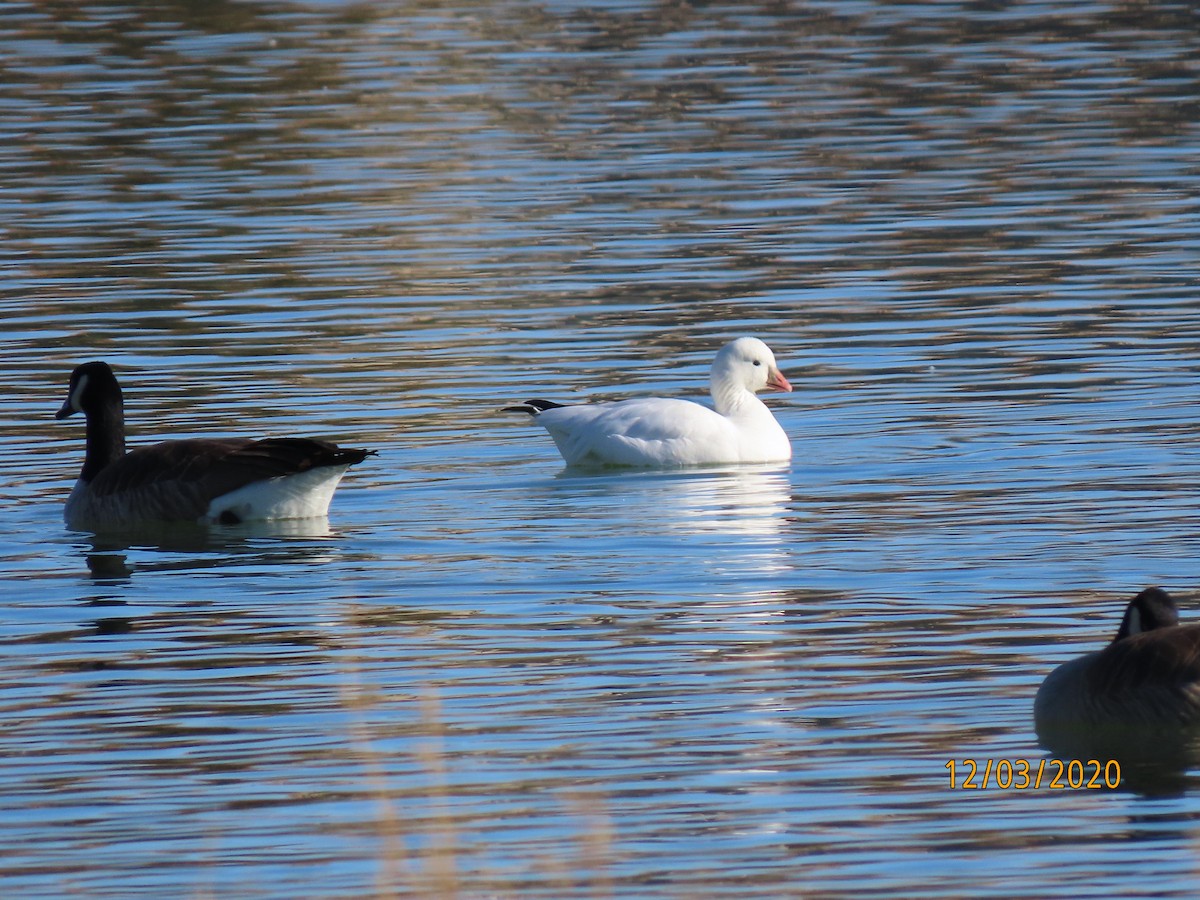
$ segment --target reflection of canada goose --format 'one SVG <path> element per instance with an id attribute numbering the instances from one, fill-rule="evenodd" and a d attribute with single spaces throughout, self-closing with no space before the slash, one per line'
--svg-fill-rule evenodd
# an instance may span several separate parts
<path id="1" fill-rule="evenodd" d="M 726 344 L 718 353 L 711 369 L 710 388 L 716 410 L 687 400 L 654 398 L 566 406 L 539 399 L 503 409 L 528 413 L 549 432 L 568 465 L 618 465 L 652 467 L 670 467 L 711 464 L 776 462 L 791 459 L 790 441 L 768 408 L 754 395 L 761 390 L 791 391 L 791 385 L 778 369 L 772 352 L 760 339 L 743 337 Z"/>
<path id="2" fill-rule="evenodd" d="M 1200 725 L 1200 624 L 1179 626 L 1177 609 L 1172 598 L 1160 588 L 1147 588 L 1131 600 L 1114 640 L 1106 647 L 1060 665 L 1045 680 L 1036 694 L 1034 713 L 1037 732 L 1122 730 L 1128 726 L 1169 729 Z"/>
<path id="3" fill-rule="evenodd" d="M 71 527 L 88 528 L 121 527 L 141 522 L 184 521 L 235 524 L 243 521 L 325 516 L 335 488 L 349 466 L 360 462 L 373 451 L 340 448 L 329 442 L 303 438 L 251 440 L 235 438 L 170 440 L 126 452 L 122 392 L 110 367 L 105 362 L 91 362 L 78 366 L 72 374 L 67 398 L 55 417 L 62 419 L 80 411 L 86 415 L 86 454 L 82 472 L 66 504 L 65 519 Z"/>

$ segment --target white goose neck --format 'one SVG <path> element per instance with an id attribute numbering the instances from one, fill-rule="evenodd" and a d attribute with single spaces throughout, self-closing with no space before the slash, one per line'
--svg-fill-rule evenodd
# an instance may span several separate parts
<path id="1" fill-rule="evenodd" d="M 727 378 L 721 378 L 715 372 L 710 382 L 710 392 L 717 412 L 726 416 L 731 416 L 748 407 L 755 408 L 763 405 L 757 397 L 743 386 L 734 382 Z"/>

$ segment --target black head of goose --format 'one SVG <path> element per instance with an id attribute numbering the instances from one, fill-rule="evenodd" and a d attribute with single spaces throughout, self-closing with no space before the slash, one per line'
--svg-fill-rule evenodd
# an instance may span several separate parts
<path id="1" fill-rule="evenodd" d="M 86 416 L 86 453 L 82 471 L 65 507 L 65 521 L 73 528 L 118 528 L 146 522 L 190 522 L 235 524 L 246 521 L 326 516 L 335 488 L 347 469 L 375 451 L 346 448 L 310 438 L 206 438 L 170 440 L 126 451 L 122 390 L 107 363 L 96 361 L 79 365 L 72 373 L 67 398 L 55 416 L 60 420 L 80 411 Z"/>
<path id="2" fill-rule="evenodd" d="M 1123 738 L 1200 729 L 1200 625 L 1180 625 L 1176 605 L 1170 595 L 1159 587 L 1146 588 L 1129 602 L 1117 633 L 1106 647 L 1069 661 L 1054 669 L 1038 689 L 1034 706 L 1035 726 L 1044 743 L 1055 744 L 1058 737 Z"/>

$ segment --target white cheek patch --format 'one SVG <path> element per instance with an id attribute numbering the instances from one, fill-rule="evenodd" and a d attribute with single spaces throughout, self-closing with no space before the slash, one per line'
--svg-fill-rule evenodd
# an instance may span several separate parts
<path id="1" fill-rule="evenodd" d="M 1135 606 L 1130 609 L 1129 632 L 1131 635 L 1140 633 L 1143 631 L 1141 614 L 1137 607 Z"/>
<path id="2" fill-rule="evenodd" d="M 89 379 L 88 375 L 84 373 L 80 378 L 70 393 L 68 398 L 68 402 L 72 410 L 76 412 L 82 412 L 82 398 L 87 386 Z"/>

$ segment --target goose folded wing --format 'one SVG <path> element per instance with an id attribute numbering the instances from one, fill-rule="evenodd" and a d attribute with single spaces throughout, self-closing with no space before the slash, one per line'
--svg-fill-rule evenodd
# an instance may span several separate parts
<path id="1" fill-rule="evenodd" d="M 1161 715 L 1172 709 L 1179 717 L 1189 719 L 1200 717 L 1200 624 L 1136 634 L 1114 643 L 1102 651 L 1103 663 L 1091 667 L 1089 689 L 1093 695 L 1113 698 L 1138 696 L 1141 703 L 1162 708 L 1148 711 Z"/>
<path id="2" fill-rule="evenodd" d="M 183 440 L 172 440 L 131 451 L 91 481 L 91 492 L 98 498 L 133 492 L 169 489 L 207 505 L 209 500 L 258 481 L 292 475 L 322 466 L 346 466 L 362 460 L 367 451 L 342 449 L 334 444 L 309 438 L 266 438 L 262 440 L 239 438 L 194 438 Z"/>

